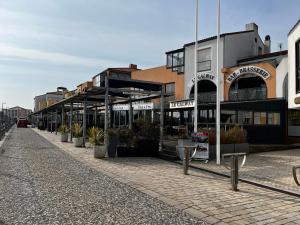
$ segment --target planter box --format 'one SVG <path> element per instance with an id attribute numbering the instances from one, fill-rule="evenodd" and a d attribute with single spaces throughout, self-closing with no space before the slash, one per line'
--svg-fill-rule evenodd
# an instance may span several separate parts
<path id="1" fill-rule="evenodd" d="M 109 138 L 108 142 L 107 151 L 108 157 L 115 157 L 117 152 L 117 147 L 119 143 L 119 139 L 117 135 L 110 135 Z"/>
<path id="2" fill-rule="evenodd" d="M 117 147 L 117 151 L 118 157 L 157 157 L 158 155 L 159 142 L 155 140 L 143 139 L 141 139 L 137 141 L 137 143 L 136 147 L 132 147 L 120 146 Z"/>
<path id="3" fill-rule="evenodd" d="M 68 133 L 62 133 L 61 136 L 61 142 L 68 142 Z"/>
<path id="4" fill-rule="evenodd" d="M 221 156 L 222 158 L 222 154 L 233 153 L 244 153 L 249 154 L 249 144 L 247 143 L 242 143 L 238 144 L 235 144 L 235 147 L 234 144 L 221 144 Z M 209 156 L 210 160 L 216 158 L 216 145 L 210 145 L 209 148 Z"/>
<path id="5" fill-rule="evenodd" d="M 80 138 L 73 138 L 73 142 L 75 147 L 82 147 L 83 145 L 83 137 L 78 137 Z"/>
<path id="6" fill-rule="evenodd" d="M 95 145 L 94 147 L 93 145 L 94 153 L 94 158 L 105 158 L 106 154 L 106 146 L 104 145 Z"/>

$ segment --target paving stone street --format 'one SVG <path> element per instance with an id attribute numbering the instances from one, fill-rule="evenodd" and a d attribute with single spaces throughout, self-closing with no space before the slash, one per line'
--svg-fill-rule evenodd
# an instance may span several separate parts
<path id="1" fill-rule="evenodd" d="M 201 171 L 190 169 L 190 176 L 183 176 L 182 166 L 155 158 L 118 158 L 101 160 L 93 158 L 93 153 L 91 149 L 87 148 L 76 148 L 70 143 L 61 143 L 58 135 L 44 131 L 34 130 L 38 133 L 57 146 L 63 151 L 69 154 L 77 160 L 123 183 L 125 183 L 146 194 L 163 201 L 168 204 L 187 213 L 205 221 L 209 224 L 300 224 L 300 200 L 299 198 L 240 182 L 239 186 L 240 192 L 231 192 L 229 179 Z"/>
<path id="2" fill-rule="evenodd" d="M 183 211 L 169 205 L 158 199 L 154 198 L 112 178 L 78 161 L 37 134 L 32 129 L 20 128 L 14 128 L 1 147 L 0 158 L 0 225 L 17 225 L 34 224 L 38 225 L 57 224 L 151 224 L 204 224 L 201 219 L 192 217 Z"/>

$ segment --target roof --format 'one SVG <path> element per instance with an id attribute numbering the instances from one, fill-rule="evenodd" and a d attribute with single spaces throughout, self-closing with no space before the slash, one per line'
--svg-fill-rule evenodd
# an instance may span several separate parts
<path id="1" fill-rule="evenodd" d="M 241 63 L 249 61 L 264 59 L 272 58 L 274 57 L 287 55 L 288 53 L 288 52 L 286 49 L 285 51 L 281 51 L 270 53 L 265 54 L 251 57 L 238 60 L 238 63 Z"/>
<path id="2" fill-rule="evenodd" d="M 103 73 L 106 73 L 107 71 L 111 72 L 126 73 L 130 73 L 134 71 L 141 70 L 136 68 L 122 67 L 118 67 L 120 68 L 108 68 L 98 74 L 94 75 L 93 78 L 93 79 L 97 76 Z"/>
<path id="3" fill-rule="evenodd" d="M 300 18 L 298 21 L 292 28 L 289 32 L 288 35 L 289 36 L 300 23 Z"/>
<path id="4" fill-rule="evenodd" d="M 219 36 L 221 37 L 226 37 L 224 36 L 234 35 L 246 33 L 254 32 L 254 30 L 250 30 L 246 31 L 242 31 L 236 32 L 224 33 Z M 217 36 L 213 36 L 205 39 L 199 40 L 198 39 L 198 43 L 201 43 L 209 41 L 216 39 L 217 39 Z M 186 47 L 196 44 L 194 43 L 196 42 L 190 42 L 192 43 L 188 43 L 183 46 Z"/>

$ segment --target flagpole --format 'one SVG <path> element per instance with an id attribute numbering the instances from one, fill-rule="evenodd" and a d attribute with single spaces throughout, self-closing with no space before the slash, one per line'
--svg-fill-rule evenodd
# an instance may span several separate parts
<path id="1" fill-rule="evenodd" d="M 220 149 L 220 74 L 219 57 L 220 37 L 220 0 L 217 0 L 218 4 L 217 9 L 217 53 L 216 80 L 217 84 L 216 103 L 216 163 L 219 164 L 220 164 L 220 156 L 221 158 Z"/>
<path id="2" fill-rule="evenodd" d="M 195 31 L 195 44 L 194 69 L 194 132 L 196 133 L 198 130 L 198 93 L 198 89 L 197 68 L 197 61 L 198 39 L 198 3 L 199 5 L 198 0 L 196 0 L 196 6 Z"/>

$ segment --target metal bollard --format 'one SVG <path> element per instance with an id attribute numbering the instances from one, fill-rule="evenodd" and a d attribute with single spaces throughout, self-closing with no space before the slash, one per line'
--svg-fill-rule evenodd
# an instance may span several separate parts
<path id="1" fill-rule="evenodd" d="M 190 158 L 190 151 L 189 147 L 184 147 L 184 155 L 183 164 L 184 174 L 187 175 L 188 175 L 188 171 Z"/>
<path id="2" fill-rule="evenodd" d="M 223 164 L 225 167 L 231 171 L 231 182 L 232 190 L 234 191 L 238 191 L 238 184 L 239 172 L 239 168 L 238 157 L 240 156 L 244 156 L 243 162 L 242 163 L 240 167 L 244 167 L 243 166 L 246 160 L 246 153 L 233 153 L 229 154 L 223 154 L 222 156 L 223 160 L 225 157 L 230 157 L 231 159 L 231 165 L 229 166 L 225 164 Z"/>
<path id="3" fill-rule="evenodd" d="M 300 186 L 300 183 L 297 177 L 297 170 L 300 169 L 300 166 L 293 166 L 293 167 L 292 171 L 294 180 L 297 185 Z"/>

